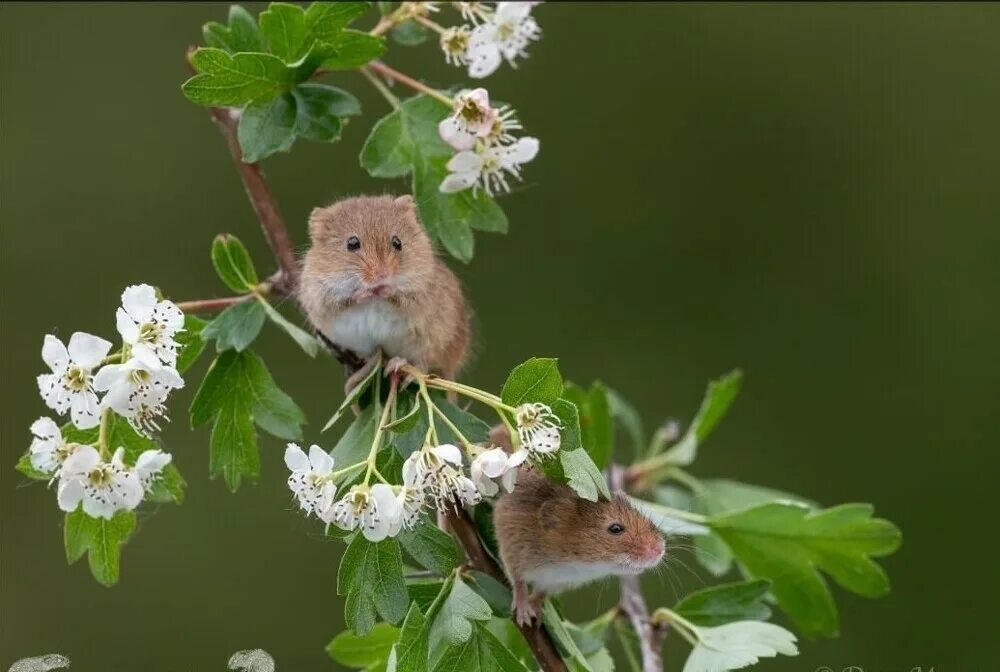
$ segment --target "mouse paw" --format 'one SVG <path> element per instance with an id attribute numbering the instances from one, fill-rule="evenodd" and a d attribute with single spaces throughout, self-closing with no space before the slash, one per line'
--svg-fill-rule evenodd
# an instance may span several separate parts
<path id="1" fill-rule="evenodd" d="M 408 363 L 407 359 L 400 357 L 393 357 L 384 365 L 384 374 L 387 376 L 397 373 L 400 369 Z"/>
<path id="2" fill-rule="evenodd" d="M 539 614 L 539 605 L 537 601 L 530 598 L 519 599 L 515 599 L 512 605 L 512 610 L 515 615 L 515 619 L 518 624 L 522 626 L 527 626 L 531 625 L 533 620 L 537 619 Z"/>

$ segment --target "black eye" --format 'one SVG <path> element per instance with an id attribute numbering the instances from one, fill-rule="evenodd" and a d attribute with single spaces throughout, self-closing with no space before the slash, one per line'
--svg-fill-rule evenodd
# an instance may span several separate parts
<path id="1" fill-rule="evenodd" d="M 611 534 L 618 535 L 624 532 L 624 527 L 619 523 L 615 522 L 610 525 L 607 529 Z"/>
<path id="2" fill-rule="evenodd" d="M 393 236 L 391 240 L 392 247 L 399 252 L 402 248 L 402 243 L 401 239 L 397 236 Z"/>
<path id="3" fill-rule="evenodd" d="M 348 250 L 354 252 L 360 249 L 361 243 L 357 236 L 352 236 L 347 239 L 346 246 Z"/>

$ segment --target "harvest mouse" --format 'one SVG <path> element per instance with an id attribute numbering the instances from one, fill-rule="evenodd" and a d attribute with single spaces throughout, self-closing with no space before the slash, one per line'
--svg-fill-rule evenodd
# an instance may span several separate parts
<path id="1" fill-rule="evenodd" d="M 299 289 L 299 300 L 316 329 L 330 342 L 369 361 L 347 380 L 348 391 L 367 374 L 374 360 L 370 358 L 379 348 L 397 364 L 404 360 L 425 371 L 434 371 L 452 379 L 465 361 L 470 334 L 468 309 L 458 279 L 435 254 L 431 241 L 417 217 L 414 201 L 410 195 L 395 197 L 386 195 L 351 197 L 312 211 L 309 222 L 311 247 L 305 256 Z"/>
<path id="2" fill-rule="evenodd" d="M 525 625 L 538 615 L 541 602 L 546 596 L 609 576 L 639 574 L 658 565 L 665 552 L 665 542 L 653 523 L 620 495 L 609 501 L 590 502 L 581 498 L 570 488 L 550 480 L 537 469 L 521 466 L 514 492 L 501 496 L 494 508 L 493 519 L 501 558 L 513 589 L 513 610 L 519 624 Z M 528 584 L 535 590 L 529 595 Z"/>

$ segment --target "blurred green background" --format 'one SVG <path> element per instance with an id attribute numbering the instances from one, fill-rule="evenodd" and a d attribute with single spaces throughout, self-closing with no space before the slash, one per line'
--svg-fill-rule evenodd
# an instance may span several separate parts
<path id="1" fill-rule="evenodd" d="M 800 658 L 764 661 L 760 669 L 801 671 L 857 665 L 867 670 L 979 670 L 991 668 L 996 621 L 990 595 L 999 595 L 987 512 L 997 510 L 990 486 L 997 461 L 1000 252 L 1000 5 L 703 5 L 550 3 L 535 11 L 546 35 L 516 72 L 505 66 L 486 83 L 495 97 L 513 102 L 543 148 L 520 192 L 503 200 L 512 233 L 478 236 L 475 262 L 461 270 L 480 328 L 468 381 L 497 388 L 509 367 L 531 355 L 558 355 L 565 374 L 582 383 L 599 376 L 636 403 L 651 426 L 670 416 L 691 419 L 707 380 L 740 365 L 747 372 L 743 393 L 692 469 L 699 476 L 727 476 L 798 492 L 828 504 L 866 500 L 904 529 L 904 548 L 885 562 L 894 586 L 888 599 L 869 601 L 836 591 L 843 623 L 840 640 L 804 642 Z M 225 4 L 5 5 L 0 8 L 0 215 L 2 219 L 2 539 L 0 669 L 21 657 L 59 651 L 80 670 L 214 670 L 239 648 L 264 647 L 284 670 L 333 670 L 322 648 L 342 627 L 342 602 L 334 592 L 340 546 L 292 508 L 278 440 L 264 436 L 261 481 L 232 495 L 207 477 L 207 430 L 188 431 L 185 411 L 207 357 L 176 396 L 164 442 L 188 479 L 187 501 L 144 521 L 124 552 L 121 583 L 110 591 L 92 581 L 85 563 L 66 567 L 55 495 L 39 484 L 28 487 L 12 467 L 29 442 L 28 424 L 46 410 L 35 392 L 43 334 L 86 330 L 112 338 L 119 293 L 127 283 L 153 282 L 177 300 L 225 295 L 209 264 L 209 242 L 218 231 L 232 232 L 247 242 L 262 268 L 272 263 L 226 151 L 206 113 L 181 97 L 185 47 L 200 40 L 200 24 L 225 18 Z M 343 195 L 405 188 L 368 177 L 358 168 L 357 151 L 385 104 L 358 74 L 345 72 L 334 81 L 360 95 L 367 114 L 350 124 L 340 145 L 303 144 L 265 164 L 296 243 L 303 245 L 308 210 Z M 274 328 L 266 327 L 258 346 L 278 381 L 308 411 L 311 442 L 341 395 L 342 375 L 331 360 L 310 361 Z M 386 62 L 444 87 L 462 81 L 431 44 L 412 50 L 393 45 Z M 652 604 L 667 604 L 703 580 L 679 567 L 646 580 Z M 570 596 L 570 612 L 582 620 L 615 603 L 614 583 Z M 675 636 L 668 640 L 668 669 L 678 669 L 688 648 Z"/>

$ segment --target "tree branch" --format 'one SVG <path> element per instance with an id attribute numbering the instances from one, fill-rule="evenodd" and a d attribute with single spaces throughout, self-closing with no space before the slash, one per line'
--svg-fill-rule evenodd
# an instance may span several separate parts
<path id="1" fill-rule="evenodd" d="M 506 576 L 486 550 L 479 537 L 475 526 L 465 510 L 449 510 L 446 514 L 448 524 L 455 533 L 464 548 L 471 566 L 487 574 L 504 584 L 508 585 Z M 517 626 L 532 650 L 538 663 L 545 672 L 568 672 L 568 668 L 559 653 L 554 641 L 546 628 L 540 622 L 534 626 Z"/>
<path id="2" fill-rule="evenodd" d="M 662 672 L 663 666 L 661 651 L 666 634 L 666 627 L 653 624 L 644 598 L 641 591 L 638 575 L 620 576 L 620 597 L 619 608 L 628 618 L 639 639 L 643 672 Z M 613 492 L 624 492 L 625 470 L 621 465 L 611 464 L 609 471 L 609 483 Z"/>
<path id="3" fill-rule="evenodd" d="M 251 294 L 210 299 L 195 300 L 179 302 L 175 305 L 184 313 L 208 313 L 220 311 L 231 306 L 245 301 L 253 297 Z"/>

